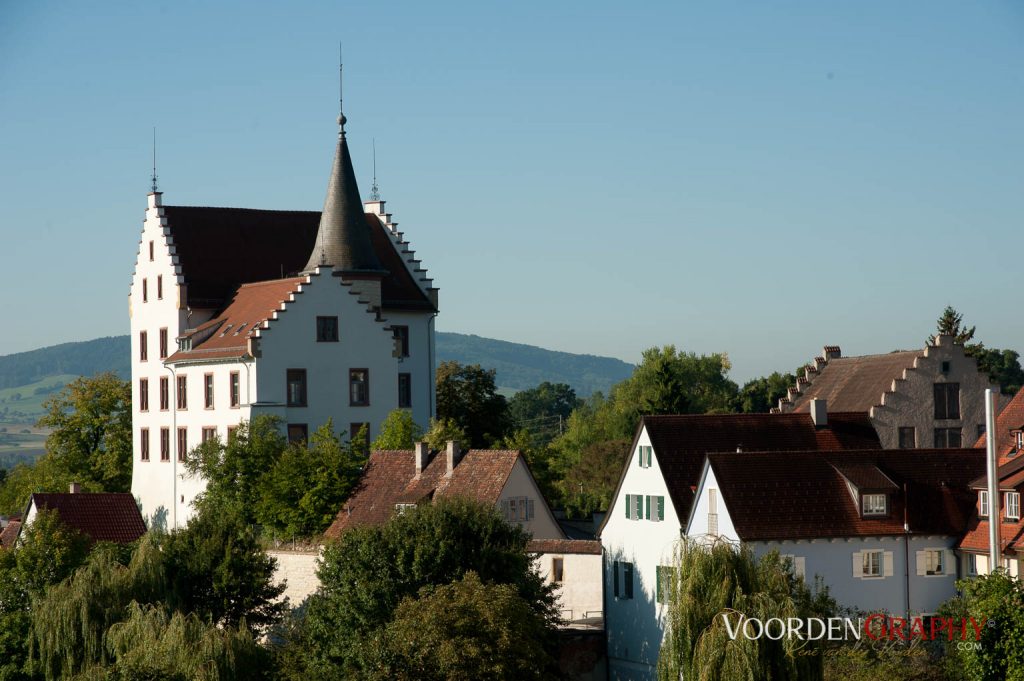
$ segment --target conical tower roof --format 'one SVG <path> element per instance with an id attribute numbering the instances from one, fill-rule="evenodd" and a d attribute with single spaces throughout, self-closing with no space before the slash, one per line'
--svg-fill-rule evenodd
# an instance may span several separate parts
<path id="1" fill-rule="evenodd" d="M 359 192 L 347 143 L 344 127 L 346 120 L 343 114 L 339 116 L 339 138 L 315 245 L 305 269 L 308 273 L 319 266 L 331 266 L 338 274 L 386 274 L 387 270 L 381 264 L 372 246 L 370 233 Z"/>

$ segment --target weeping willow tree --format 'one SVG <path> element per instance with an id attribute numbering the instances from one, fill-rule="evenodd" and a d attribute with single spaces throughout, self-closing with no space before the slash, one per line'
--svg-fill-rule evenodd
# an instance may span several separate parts
<path id="1" fill-rule="evenodd" d="M 815 596 L 775 552 L 756 560 L 750 552 L 721 541 L 707 547 L 684 539 L 677 549 L 673 568 L 664 570 L 668 585 L 668 611 L 666 617 L 666 631 L 658 662 L 658 681 L 766 681 L 770 679 L 793 679 L 817 681 L 823 678 L 822 652 L 811 643 L 795 638 L 747 638 L 741 632 L 733 639 L 723 616 L 728 617 L 734 632 L 740 629 L 744 618 L 756 618 L 765 623 L 771 618 L 812 617 L 828 616 L 836 607 L 824 588 L 817 589 Z"/>
<path id="2" fill-rule="evenodd" d="M 120 563 L 115 550 L 94 550 L 85 564 L 73 575 L 63 582 L 48 589 L 44 595 L 33 601 L 29 657 L 36 670 L 48 680 L 70 677 L 96 663 L 103 664 L 109 660 L 103 637 L 112 625 L 125 619 L 131 602 L 151 603 L 159 599 L 167 590 L 163 559 L 158 543 L 158 535 L 146 534 L 127 565 Z"/>

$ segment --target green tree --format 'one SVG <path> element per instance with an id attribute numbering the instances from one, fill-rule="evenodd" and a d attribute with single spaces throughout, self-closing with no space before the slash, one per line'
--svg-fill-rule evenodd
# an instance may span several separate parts
<path id="1" fill-rule="evenodd" d="M 1014 394 L 1024 385 L 1024 370 L 1021 366 L 1019 353 L 1015 351 L 990 348 L 986 348 L 982 342 L 971 343 L 975 335 L 975 326 L 968 328 L 963 324 L 963 316 L 951 306 L 947 306 L 937 321 L 937 333 L 953 336 L 956 343 L 964 346 L 965 355 L 976 360 L 979 370 L 987 374 L 991 380 L 999 384 L 1003 393 Z M 933 334 L 928 340 L 929 344 L 934 344 L 936 338 Z"/>
<path id="2" fill-rule="evenodd" d="M 525 549 L 530 536 L 519 527 L 507 524 L 494 507 L 457 498 L 424 505 L 395 516 L 384 526 L 353 528 L 324 548 L 318 572 L 321 586 L 309 600 L 301 641 L 304 646 L 302 675 L 309 679 L 350 678 L 370 673 L 376 664 L 371 651 L 380 649 L 382 636 L 403 598 L 415 598 L 423 587 L 448 585 L 474 570 L 485 584 L 509 584 L 537 615 L 549 624 L 557 620 L 551 588 L 540 580 Z"/>
<path id="3" fill-rule="evenodd" d="M 436 373 L 436 392 L 437 406 L 436 411 L 438 420 L 452 419 L 464 430 L 469 439 L 468 446 L 478 448 L 486 447 L 503 436 L 509 427 L 508 406 L 505 397 L 497 392 L 494 369 L 486 370 L 479 365 L 462 365 L 454 361 L 443 361 L 438 367 Z"/>
<path id="4" fill-rule="evenodd" d="M 794 374 L 774 372 L 768 376 L 752 379 L 743 385 L 739 392 L 738 403 L 739 410 L 743 413 L 768 413 L 772 408 L 777 406 L 779 399 L 786 396 L 789 388 L 794 386 L 797 378 Z"/>
<path id="5" fill-rule="evenodd" d="M 397 409 L 390 412 L 381 425 L 379 434 L 372 444 L 372 450 L 407 450 L 412 448 L 415 442 L 420 441 L 423 437 L 423 430 L 413 419 L 411 411 L 407 409 Z"/>
<path id="6" fill-rule="evenodd" d="M 948 335 L 954 337 L 954 342 L 961 345 L 966 345 L 974 338 L 976 327 L 972 326 L 968 329 L 963 323 L 963 315 L 951 306 L 947 306 L 937 320 L 936 325 L 938 335 Z M 928 344 L 934 344 L 936 340 L 936 335 L 931 335 L 928 339 Z"/>
<path id="7" fill-rule="evenodd" d="M 366 459 L 364 448 L 351 441 L 343 442 L 334 432 L 331 420 L 313 434 L 308 445 L 297 443 L 289 444 L 258 483 L 260 494 L 256 508 L 255 519 L 265 527 L 289 537 L 310 537 L 318 535 L 328 527 L 357 482 Z"/>
<path id="8" fill-rule="evenodd" d="M 423 439 L 427 444 L 430 449 L 437 451 L 443 450 L 446 446 L 447 442 L 452 441 L 465 445 L 469 442 L 468 437 L 464 429 L 453 419 L 431 419 L 429 430 L 424 434 Z"/>
<path id="9" fill-rule="evenodd" d="M 98 490 L 113 492 L 125 492 L 130 490 L 132 469 L 131 385 L 109 372 L 89 378 L 81 377 L 73 381 L 43 403 L 48 412 L 39 420 L 38 426 L 53 429 L 47 440 L 47 456 L 52 457 L 59 466 L 80 482 L 94 484 Z"/>
<path id="10" fill-rule="evenodd" d="M 585 447 L 578 461 L 565 472 L 564 481 L 562 486 L 565 509 L 571 515 L 584 518 L 594 512 L 609 508 L 613 494 L 628 456 L 631 440 L 621 439 L 595 442 Z"/>
<path id="11" fill-rule="evenodd" d="M 508 584 L 485 584 L 475 572 L 469 571 L 459 581 L 440 587 L 428 586 L 421 589 L 417 598 L 406 598 L 398 606 L 379 643 L 378 661 L 368 676 L 399 681 L 430 681 L 532 679 L 557 678 L 555 662 L 545 642 L 554 635 L 546 620 Z"/>
<path id="12" fill-rule="evenodd" d="M 819 644 L 794 637 L 749 639 L 743 636 L 729 637 L 725 617 L 734 625 L 741 625 L 742 618 L 757 618 L 764 622 L 771 618 L 830 616 L 835 610 L 835 604 L 822 586 L 814 597 L 802 579 L 795 578 L 790 567 L 774 552 L 757 560 L 747 548 L 739 549 L 723 541 L 707 547 L 684 539 L 679 545 L 673 567 L 664 572 L 667 589 L 666 631 L 658 661 L 658 678 L 664 681 L 676 681 L 681 678 L 766 680 L 773 679 L 798 679 L 811 681 L 823 678 L 822 650 L 815 650 Z"/>
<path id="13" fill-rule="evenodd" d="M 1020 580 L 1007 574 L 1005 570 L 1000 569 L 988 575 L 959 581 L 957 587 L 960 595 L 950 600 L 940 608 L 940 616 L 952 617 L 959 621 L 963 618 L 972 618 L 982 626 L 979 648 L 971 646 L 962 647 L 953 642 L 946 646 L 946 664 L 952 674 L 979 681 L 1021 681 L 1024 677 L 1024 586 Z"/>
<path id="14" fill-rule="evenodd" d="M 576 395 L 575 391 L 568 384 L 560 383 L 554 384 L 546 381 L 533 388 L 517 392 L 509 401 L 509 419 L 513 427 L 518 430 L 525 429 L 535 436 L 539 444 L 545 444 L 560 433 L 565 420 L 582 402 Z"/>

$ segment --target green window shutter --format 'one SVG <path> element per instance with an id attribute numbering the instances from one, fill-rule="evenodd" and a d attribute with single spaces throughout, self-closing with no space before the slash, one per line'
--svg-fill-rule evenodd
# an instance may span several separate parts
<path id="1" fill-rule="evenodd" d="M 657 496 L 657 521 L 664 521 L 664 496 Z"/>
<path id="2" fill-rule="evenodd" d="M 647 495 L 649 496 L 645 496 L 646 508 L 646 519 L 650 521 L 651 515 L 651 496 Z"/>
<path id="3" fill-rule="evenodd" d="M 626 497 L 625 510 L 627 519 L 631 518 L 631 506 L 632 500 L 631 495 L 627 494 Z"/>
<path id="4" fill-rule="evenodd" d="M 643 447 L 638 447 L 639 453 L 639 465 L 642 469 L 644 466 L 644 451 Z"/>
<path id="5" fill-rule="evenodd" d="M 614 595 L 616 598 L 620 596 L 619 583 L 619 561 L 613 561 L 613 573 L 614 591 Z"/>

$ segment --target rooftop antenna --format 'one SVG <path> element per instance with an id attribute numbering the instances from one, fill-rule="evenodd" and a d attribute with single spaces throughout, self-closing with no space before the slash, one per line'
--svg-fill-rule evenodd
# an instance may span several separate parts
<path id="1" fill-rule="evenodd" d="M 379 187 L 377 182 L 376 171 L 375 137 L 373 140 L 373 182 L 371 188 L 370 201 L 380 201 Z"/>
<path id="2" fill-rule="evenodd" d="M 154 125 L 153 130 L 153 147 L 152 151 L 153 165 L 151 180 L 151 189 L 152 193 L 157 193 L 158 191 L 156 163 L 156 128 Z"/>

